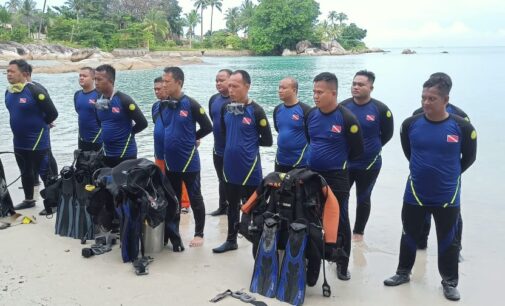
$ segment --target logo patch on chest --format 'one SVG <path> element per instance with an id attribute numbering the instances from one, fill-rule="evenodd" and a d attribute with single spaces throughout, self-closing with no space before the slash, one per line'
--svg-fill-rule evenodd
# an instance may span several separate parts
<path id="1" fill-rule="evenodd" d="M 459 141 L 459 136 L 457 135 L 447 135 L 447 142 L 450 143 L 458 143 Z"/>
<path id="2" fill-rule="evenodd" d="M 182 117 L 188 117 L 188 111 L 186 110 L 180 110 L 179 115 Z"/>
<path id="3" fill-rule="evenodd" d="M 341 133 L 342 127 L 339 125 L 332 125 L 331 132 L 336 133 Z"/>
<path id="4" fill-rule="evenodd" d="M 120 113 L 120 108 L 118 107 L 112 107 L 112 113 Z"/>
<path id="5" fill-rule="evenodd" d="M 296 121 L 300 120 L 300 116 L 297 114 L 293 114 L 292 117 L 292 119 Z"/>
<path id="6" fill-rule="evenodd" d="M 252 119 L 248 117 L 243 117 L 242 123 L 245 124 L 250 125 L 252 123 Z"/>
<path id="7" fill-rule="evenodd" d="M 19 101 L 19 103 L 24 104 L 28 101 L 27 100 L 26 98 L 20 98 Z"/>
<path id="8" fill-rule="evenodd" d="M 369 121 L 373 121 L 371 122 L 375 121 L 375 115 L 366 115 L 366 120 Z"/>

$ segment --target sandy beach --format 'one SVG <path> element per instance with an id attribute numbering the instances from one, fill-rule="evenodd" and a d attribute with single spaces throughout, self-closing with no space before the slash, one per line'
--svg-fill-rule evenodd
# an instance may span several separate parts
<path id="1" fill-rule="evenodd" d="M 149 267 L 151 272 L 146 276 L 136 276 L 131 265 L 121 263 L 118 245 L 109 253 L 87 259 L 81 256 L 82 246 L 79 241 L 54 235 L 54 219 L 37 216 L 37 224 L 21 225 L 0 231 L 0 243 L 2 250 L 0 258 L 0 305 L 204 305 L 217 294 L 228 289 L 236 290 L 243 289 L 248 290 L 253 264 L 250 242 L 240 238 L 238 251 L 218 255 L 212 254 L 211 249 L 223 241 L 226 234 L 226 217 L 208 217 L 206 221 L 205 244 L 202 248 L 188 248 L 182 253 L 173 253 L 168 247 L 158 254 L 153 254 L 155 260 Z M 410 284 L 394 288 L 383 287 L 382 280 L 394 273 L 397 261 L 400 234 L 399 201 L 388 198 L 388 180 L 379 180 L 375 201 L 384 207 L 373 209 L 364 242 L 353 243 L 350 267 L 352 278 L 348 283 L 337 280 L 334 265 L 327 266 L 328 280 L 332 288 L 332 298 L 324 298 L 321 293 L 322 276 L 315 287 L 307 289 L 305 305 L 446 305 L 453 304 L 443 297 L 437 268 L 436 241 L 432 232 L 427 251 L 419 251 Z M 502 305 L 491 292 L 497 292 L 503 265 L 500 252 L 488 249 L 482 250 L 485 240 L 472 230 L 480 220 L 472 217 L 472 206 L 464 210 L 465 223 L 463 261 L 460 265 L 460 289 L 462 296 L 461 305 Z M 215 181 L 203 181 L 204 193 L 208 212 L 217 206 L 217 196 L 214 187 Z M 186 246 L 191 237 L 194 228 L 193 217 L 191 213 L 182 216 L 181 230 Z M 16 185 L 10 188 L 15 203 L 21 200 L 22 193 Z M 275 300 L 256 295 L 257 299 L 265 302 L 269 305 L 287 305 Z M 239 301 L 229 297 L 217 305 L 241 305 Z M 36 208 L 20 212 L 29 215 L 35 215 L 41 207 L 39 203 Z M 387 211 L 397 211 L 394 216 L 388 216 Z"/>

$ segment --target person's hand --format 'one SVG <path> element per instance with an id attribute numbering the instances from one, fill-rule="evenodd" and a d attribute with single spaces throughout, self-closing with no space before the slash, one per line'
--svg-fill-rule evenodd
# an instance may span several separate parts
<path id="1" fill-rule="evenodd" d="M 196 147 L 198 148 L 200 146 L 201 140 L 200 139 L 196 141 Z"/>

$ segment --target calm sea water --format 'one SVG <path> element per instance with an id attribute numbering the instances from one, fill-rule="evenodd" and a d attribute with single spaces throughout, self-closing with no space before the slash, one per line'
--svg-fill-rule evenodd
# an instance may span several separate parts
<path id="1" fill-rule="evenodd" d="M 499 175 L 505 171 L 503 160 L 505 146 L 502 125 L 505 115 L 505 105 L 501 100 L 505 95 L 505 47 L 484 48 L 418 49 L 416 55 L 400 55 L 400 49 L 392 49 L 390 53 L 335 57 L 298 57 L 294 58 L 272 57 L 204 58 L 204 64 L 183 67 L 186 77 L 184 89 L 187 95 L 192 96 L 206 108 L 210 96 L 215 93 L 214 78 L 218 68 L 246 69 L 252 77 L 251 97 L 264 107 L 270 119 L 273 109 L 279 102 L 276 90 L 280 79 L 289 75 L 298 79 L 300 84 L 300 99 L 312 105 L 312 79 L 318 72 L 331 71 L 340 79 L 338 98 L 342 100 L 350 96 L 350 86 L 354 73 L 361 69 L 367 69 L 375 72 L 377 77 L 373 96 L 387 104 L 393 112 L 396 125 L 394 138 L 383 150 L 384 165 L 380 180 L 383 187 L 393 191 L 396 200 L 400 201 L 407 171 L 407 163 L 401 150 L 398 131 L 401 123 L 415 109 L 419 107 L 422 83 L 432 72 L 443 71 L 452 76 L 454 85 L 450 100 L 465 110 L 469 115 L 479 134 L 479 145 L 477 162 L 464 177 L 463 190 L 465 198 L 473 200 L 480 205 L 498 207 L 500 203 L 498 192 L 504 185 Z M 79 89 L 76 73 L 35 75 L 34 79 L 46 86 L 60 113 L 56 126 L 51 132 L 53 150 L 60 166 L 71 163 L 73 150 L 77 142 L 77 119 L 73 106 L 73 93 Z M 161 74 L 161 69 L 119 72 L 117 78 L 117 88 L 133 97 L 138 103 L 150 121 L 150 109 L 154 99 L 152 84 L 153 79 Z M 212 136 L 208 135 L 203 141 L 200 150 L 203 182 L 205 190 L 215 190 L 215 176 L 211 159 Z M 0 151 L 12 150 L 12 141 L 8 113 L 3 103 L 0 107 Z M 140 157 L 152 158 L 153 154 L 152 123 L 148 128 L 137 136 Z M 265 173 L 272 171 L 275 147 L 262 149 L 263 165 Z M 8 85 L 3 75 L 0 79 L 0 89 Z M 33 65 L 45 65 L 35 61 Z M 214 198 L 214 193 L 210 192 L 209 197 Z M 442 54 L 443 49 L 450 53 Z"/>

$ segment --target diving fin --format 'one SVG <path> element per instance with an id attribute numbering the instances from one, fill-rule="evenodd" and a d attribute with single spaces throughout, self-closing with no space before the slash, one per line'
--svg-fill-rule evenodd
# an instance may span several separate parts
<path id="1" fill-rule="evenodd" d="M 76 174 L 77 178 L 75 184 L 75 202 L 74 223 L 73 238 L 80 239 L 83 241 L 94 239 L 94 235 L 93 224 L 90 214 L 86 210 L 87 205 L 89 201 L 88 199 L 88 195 L 85 189 L 86 181 L 82 174 Z"/>
<path id="2" fill-rule="evenodd" d="M 250 286 L 250 292 L 257 293 L 267 297 L 274 297 L 277 289 L 279 264 L 277 249 L 277 244 L 279 221 L 274 218 L 267 218 L 264 222 L 264 229 L 259 244 L 255 260 L 253 274 Z"/>
<path id="3" fill-rule="evenodd" d="M 305 252 L 307 241 L 307 226 L 304 224 L 295 222 L 290 224 L 289 236 L 286 246 L 279 279 L 279 283 L 277 291 L 277 299 L 293 305 L 302 305 L 304 301 L 306 284 L 306 275 Z"/>
<path id="4" fill-rule="evenodd" d="M 74 183 L 73 174 L 69 177 L 63 177 L 62 182 L 61 189 L 61 194 L 59 202 L 57 208 L 56 220 L 55 225 L 55 232 L 57 235 L 70 237 L 72 233 L 73 222 L 74 188 Z"/>

